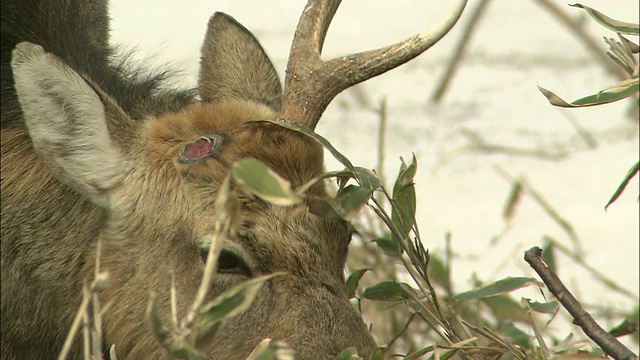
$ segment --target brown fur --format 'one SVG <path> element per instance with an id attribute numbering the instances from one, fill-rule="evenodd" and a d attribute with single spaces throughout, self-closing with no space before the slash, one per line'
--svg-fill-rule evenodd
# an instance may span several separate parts
<path id="1" fill-rule="evenodd" d="M 169 358 L 151 334 L 144 316 L 151 290 L 159 295 L 160 314 L 169 314 L 169 272 L 175 272 L 179 316 L 184 316 L 197 290 L 204 266 L 200 253 L 212 230 L 215 195 L 231 164 L 245 157 L 255 157 L 298 186 L 322 172 L 322 149 L 308 138 L 275 125 L 250 122 L 274 117 L 281 104 L 280 84 L 273 67 L 254 37 L 233 19 L 219 14 L 211 23 L 204 45 L 200 89 L 203 104 L 166 93 L 142 92 L 140 97 L 127 97 L 126 85 L 109 87 L 115 80 L 103 81 L 94 68 L 76 64 L 74 54 L 60 51 L 43 36 L 16 40 L 38 40 L 63 61 L 33 49 L 21 51 L 12 66 L 18 75 L 5 71 L 9 64 L 3 60 L 3 97 L 6 83 L 15 81 L 19 92 L 14 102 L 2 102 L 3 123 L 1 168 L 2 224 L 1 359 L 45 359 L 57 356 L 80 302 L 82 281 L 93 276 L 96 241 L 103 240 L 102 266 L 111 276 L 100 300 L 111 305 L 104 317 L 105 347 L 115 343 L 119 359 L 154 359 Z M 249 310 L 224 323 L 210 345 L 209 355 L 216 359 L 243 359 L 261 339 L 268 337 L 285 340 L 294 348 L 299 359 L 331 359 L 347 346 L 357 346 L 366 357 L 375 345 L 363 322 L 347 300 L 343 272 L 351 230 L 345 222 L 320 218 L 309 213 L 305 204 L 288 207 L 273 206 L 260 200 L 241 196 L 239 234 L 225 238 L 225 246 L 248 264 L 254 276 L 282 271 L 288 274 L 265 283 Z M 185 145 L 198 137 L 213 134 L 223 137 L 223 143 L 216 155 L 200 163 L 183 164 L 176 159 Z M 209 299 L 247 278 L 247 274 L 221 272 L 214 277 Z M 106 7 L 97 6 L 70 12 L 103 19 Z M 325 196 L 322 183 L 311 190 L 314 196 Z M 153 108 L 158 99 L 179 99 Z M 3 14 L 3 39 L 10 34 Z M 93 54 L 101 61 L 111 49 Z M 247 58 L 229 55 L 234 48 Z M 92 46 L 107 46 L 101 41 L 93 40 Z M 43 74 L 34 80 L 24 74 Z M 77 346 L 71 358 L 81 357 Z M 80 1 L 68 6 L 85 7 Z M 81 96 L 81 104 L 71 101 Z M 45 9 L 49 2 L 38 2 Z"/>

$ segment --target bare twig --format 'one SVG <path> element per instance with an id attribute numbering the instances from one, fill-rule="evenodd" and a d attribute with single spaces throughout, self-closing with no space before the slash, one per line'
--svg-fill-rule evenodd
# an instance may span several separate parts
<path id="1" fill-rule="evenodd" d="M 93 300 L 94 312 L 94 326 L 100 330 L 94 330 L 94 335 L 100 344 L 99 349 L 95 351 L 96 344 L 94 344 L 94 354 L 102 358 L 101 349 L 102 342 L 101 337 L 102 332 L 101 317 L 102 313 L 100 310 L 99 301 L 97 295 L 106 285 L 108 281 L 108 273 L 100 271 L 101 243 L 99 240 L 96 246 L 96 261 L 94 274 L 94 278 L 89 286 L 84 282 L 82 291 L 83 295 L 81 303 L 72 323 L 71 327 L 62 348 L 57 360 L 63 360 L 67 358 L 74 340 L 82 324 L 85 335 L 84 342 L 85 352 L 91 350 L 90 341 L 90 335 L 87 333 L 89 329 L 89 305 Z"/>
<path id="2" fill-rule="evenodd" d="M 545 234 L 542 239 L 552 243 L 554 247 L 558 249 L 576 263 L 581 266 L 592 274 L 596 280 L 600 281 L 604 285 L 617 292 L 633 300 L 637 300 L 638 295 L 619 285 L 613 280 L 609 278 L 586 262 L 584 259 L 580 258 L 573 252 L 555 239 Z"/>
<path id="3" fill-rule="evenodd" d="M 380 106 L 378 110 L 379 114 L 379 119 L 378 148 L 378 155 L 377 174 L 382 184 L 386 186 L 384 171 L 385 156 L 386 136 L 387 114 L 387 104 L 386 97 L 380 101 Z"/>
<path id="4" fill-rule="evenodd" d="M 534 150 L 504 146 L 502 145 L 490 144 L 476 133 L 466 129 L 461 129 L 459 133 L 471 141 L 474 150 L 479 150 L 486 153 L 495 153 L 518 156 L 538 158 L 553 160 L 560 160 L 567 157 L 568 153 L 554 153 L 541 150 Z"/>
<path id="5" fill-rule="evenodd" d="M 573 113 L 567 109 L 562 108 L 558 108 L 565 117 L 570 123 L 576 131 L 579 136 L 587 145 L 591 149 L 595 149 L 598 145 L 597 141 L 582 124 L 578 121 Z"/>
<path id="6" fill-rule="evenodd" d="M 631 360 L 639 358 L 615 338 L 597 324 L 590 314 L 585 311 L 578 301 L 564 285 L 552 270 L 546 264 L 541 257 L 542 253 L 542 249 L 538 247 L 534 247 L 525 252 L 525 261 L 536 271 L 548 288 L 573 317 L 578 324 L 589 337 L 593 340 L 608 354 L 612 356 L 616 359 L 625 360 Z"/>
<path id="7" fill-rule="evenodd" d="M 469 20 L 463 29 L 463 33 L 455 47 L 450 59 L 447 63 L 447 67 L 438 85 L 432 95 L 432 100 L 435 102 L 439 102 L 448 88 L 448 86 L 456 71 L 460 62 L 464 55 L 473 33 L 476 28 L 490 1 L 491 0 L 481 0 L 469 16 Z"/>
<path id="8" fill-rule="evenodd" d="M 116 351 L 116 347 L 115 344 L 112 344 L 109 350 L 110 360 L 118 360 Z"/>
<path id="9" fill-rule="evenodd" d="M 528 319 L 532 328 L 534 332 L 535 337 L 540 347 L 542 354 L 545 359 L 550 359 L 550 353 L 549 349 L 544 340 L 542 333 L 539 328 L 534 318 L 532 309 L 531 309 L 529 299 L 523 299 L 522 302 L 527 304 L 525 306 Z"/>
<path id="10" fill-rule="evenodd" d="M 547 214 L 552 219 L 566 232 L 574 247 L 575 257 L 579 259 L 584 259 L 584 250 L 582 249 L 582 245 L 578 236 L 570 222 L 562 217 L 549 203 L 543 196 L 529 185 L 527 181 L 521 178 L 517 179 L 512 176 L 502 169 L 498 167 L 497 170 L 499 174 L 511 181 L 517 181 L 521 183 L 523 188 L 542 208 Z"/>
<path id="11" fill-rule="evenodd" d="M 178 328 L 179 324 L 178 320 L 177 305 L 177 297 L 175 283 L 175 273 L 172 271 L 170 275 L 171 277 L 170 301 L 171 311 L 171 324 L 174 329 Z"/>
<path id="12" fill-rule="evenodd" d="M 445 261 L 446 281 L 444 285 L 447 296 L 451 299 L 454 295 L 452 281 L 452 270 L 453 252 L 451 244 L 452 242 L 452 237 L 451 232 L 447 232 L 445 236 Z"/>
<path id="13" fill-rule="evenodd" d="M 83 341 L 84 359 L 91 359 L 91 353 L 90 338 L 91 336 L 88 311 L 85 311 L 82 316 L 82 327 Z"/>
<path id="14" fill-rule="evenodd" d="M 94 360 L 102 360 L 102 314 L 101 307 L 98 295 L 98 291 L 102 289 L 106 285 L 103 281 L 103 275 L 100 270 L 100 265 L 102 242 L 98 241 L 96 245 L 96 261 L 94 273 L 94 282 L 92 285 L 91 295 L 93 312 L 93 328 L 91 332 L 91 339 L 92 355 Z"/>
<path id="15" fill-rule="evenodd" d="M 387 348 L 391 348 L 391 347 L 395 342 L 397 340 L 404 334 L 415 317 L 416 313 L 411 313 L 408 320 L 406 322 L 402 328 L 387 344 Z"/>

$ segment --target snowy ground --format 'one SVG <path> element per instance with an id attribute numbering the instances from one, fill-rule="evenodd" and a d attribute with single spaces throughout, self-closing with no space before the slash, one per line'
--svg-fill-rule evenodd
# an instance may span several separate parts
<path id="1" fill-rule="evenodd" d="M 563 111 L 551 107 L 535 87 L 537 83 L 570 100 L 589 94 L 614 82 L 576 39 L 533 1 L 493 0 L 474 36 L 466 57 L 444 100 L 436 106 L 428 100 L 461 31 L 457 26 L 445 40 L 409 64 L 344 93 L 334 100 L 317 129 L 356 164 L 373 168 L 377 163 L 378 115 L 372 111 L 384 97 L 389 103 L 385 172 L 391 176 L 397 172 L 399 157 L 410 158 L 413 151 L 418 159 L 419 225 L 427 246 L 437 254 L 444 250 L 444 233 L 451 231 L 455 253 L 454 276 L 457 291 L 468 290 L 473 272 L 485 282 L 508 276 L 535 276 L 522 259 L 523 251 L 540 243 L 541 236 L 550 235 L 569 248 L 573 246 L 568 236 L 530 197 L 524 199 L 511 226 L 498 241 L 494 239 L 505 227 L 501 212 L 511 184 L 496 169 L 524 178 L 574 227 L 589 264 L 634 293 L 635 299 L 626 298 L 600 285 L 588 273 L 567 258 L 559 257 L 560 274 L 584 303 L 627 309 L 638 303 L 639 257 L 638 181 L 637 176 L 620 199 L 605 212 L 602 208 L 630 166 L 638 160 L 638 125 L 624 117 L 630 106 L 627 101 L 597 108 Z M 215 11 L 227 12 L 253 31 L 283 75 L 293 30 L 305 2 L 288 0 L 268 1 L 203 1 L 151 0 L 138 1 L 112 0 L 113 41 L 138 47 L 141 55 L 159 54 L 152 62 L 171 63 L 185 71 L 184 84 L 192 86 L 196 84 L 200 46 L 209 16 Z M 325 58 L 386 45 L 434 24 L 452 2 L 351 0 L 343 3 L 334 20 L 324 51 Z M 473 150 L 469 133 L 478 135 L 491 144 L 520 149 L 567 154 L 561 161 Z M 612 2 L 585 1 L 617 19 L 637 22 L 638 2 L 627 0 Z M 598 146 L 590 149 L 577 134 L 567 117 L 572 115 L 596 139 Z M 599 37 L 613 35 L 586 19 L 589 31 Z M 328 156 L 328 169 L 339 169 L 339 165 Z M 571 15 L 581 14 L 581 10 L 565 7 Z M 478 3 L 470 0 L 468 11 Z M 537 296 L 525 292 L 521 296 Z"/>

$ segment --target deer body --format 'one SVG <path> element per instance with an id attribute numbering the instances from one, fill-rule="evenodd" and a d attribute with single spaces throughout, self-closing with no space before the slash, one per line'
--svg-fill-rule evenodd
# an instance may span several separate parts
<path id="1" fill-rule="evenodd" d="M 170 358 L 154 338 L 144 318 L 151 290 L 158 294 L 159 313 L 169 314 L 170 273 L 175 274 L 179 315 L 185 314 L 197 290 L 204 266 L 202 255 L 212 234 L 215 197 L 233 162 L 251 156 L 263 162 L 298 187 L 323 172 L 322 148 L 308 137 L 272 124 L 254 123 L 250 120 L 300 117 L 300 122 L 314 128 L 316 121 L 296 110 L 301 100 L 283 102 L 282 86 L 268 57 L 252 34 L 229 16 L 219 13 L 211 18 L 203 46 L 197 101 L 194 91 L 168 90 L 162 85 L 166 73 L 137 72 L 129 62 L 114 63 L 108 40 L 108 18 L 106 1 L 2 0 L 2 122 L 1 355 L 2 359 L 47 359 L 57 357 L 81 300 L 83 282 L 93 276 L 97 241 L 102 243 L 101 267 L 111 278 L 100 295 L 102 303 L 110 305 L 103 318 L 105 348 L 115 343 L 118 359 L 155 359 Z M 346 292 L 343 273 L 351 231 L 345 221 L 320 218 L 308 212 L 306 203 L 281 208 L 255 198 L 239 194 L 239 230 L 226 238 L 208 299 L 253 276 L 278 272 L 287 273 L 264 284 L 249 309 L 223 324 L 205 351 L 213 359 L 243 359 L 265 337 L 287 341 L 299 359 L 331 359 L 348 346 L 357 346 L 360 355 L 368 356 L 376 346 L 363 321 L 351 305 Z M 204 136 L 220 142 L 206 158 L 191 162 L 180 161 L 186 145 Z M 312 196 L 325 197 L 321 182 L 309 190 Z M 313 113 L 320 114 L 330 100 L 323 99 Z M 70 358 L 81 358 L 80 346 L 76 346 Z M 320 2 L 310 2 L 308 6 L 325 6 Z M 328 11 L 329 22 L 336 7 Z"/>

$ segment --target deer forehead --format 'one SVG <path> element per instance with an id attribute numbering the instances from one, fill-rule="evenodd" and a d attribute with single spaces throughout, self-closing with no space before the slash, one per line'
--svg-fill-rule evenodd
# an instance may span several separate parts
<path id="1" fill-rule="evenodd" d="M 323 171 L 321 147 L 307 137 L 273 124 L 248 124 L 251 120 L 274 119 L 274 113 L 264 106 L 244 101 L 228 101 L 214 104 L 200 104 L 177 113 L 144 120 L 138 143 L 129 149 L 129 156 L 134 163 L 132 175 L 121 197 L 125 199 L 137 199 L 135 210 L 140 215 L 158 214 L 158 209 L 165 209 L 164 217 L 173 216 L 175 221 L 187 218 L 194 236 L 206 234 L 210 221 L 213 217 L 213 203 L 218 189 L 234 162 L 246 157 L 254 157 L 264 162 L 296 186 L 300 186 Z M 303 206 L 302 214 L 297 208 L 283 208 L 276 210 L 271 206 L 244 198 L 241 216 L 250 223 L 257 224 L 259 229 L 265 229 L 263 237 L 272 237 L 267 232 L 282 230 L 281 222 L 310 227 L 315 238 L 336 230 L 325 230 L 326 226 L 314 216 L 307 215 L 307 207 Z M 187 145 L 200 138 L 218 136 L 222 144 L 213 154 L 197 161 L 186 163 L 180 161 L 179 157 Z M 319 184 L 310 191 L 315 195 L 324 196 L 323 184 Z M 293 238 L 311 238 L 306 235 L 294 234 Z M 302 248 L 299 253 L 304 254 L 308 252 Z M 310 244 L 302 245 L 306 249 Z"/>
<path id="2" fill-rule="evenodd" d="M 235 100 L 211 104 L 199 104 L 178 113 L 146 120 L 142 130 L 140 154 L 130 154 L 144 162 L 140 165 L 153 172 L 156 165 L 169 164 L 176 168 L 178 175 L 191 182 L 197 183 L 205 187 L 218 184 L 226 175 L 230 165 L 243 158 L 252 157 L 261 160 L 296 186 L 301 185 L 323 171 L 322 148 L 312 140 L 300 134 L 272 124 L 259 124 L 251 121 L 275 119 L 273 111 L 264 106 L 251 102 Z M 204 137 L 213 138 L 222 143 L 210 155 L 192 162 L 185 163 L 178 160 L 187 146 Z"/>

